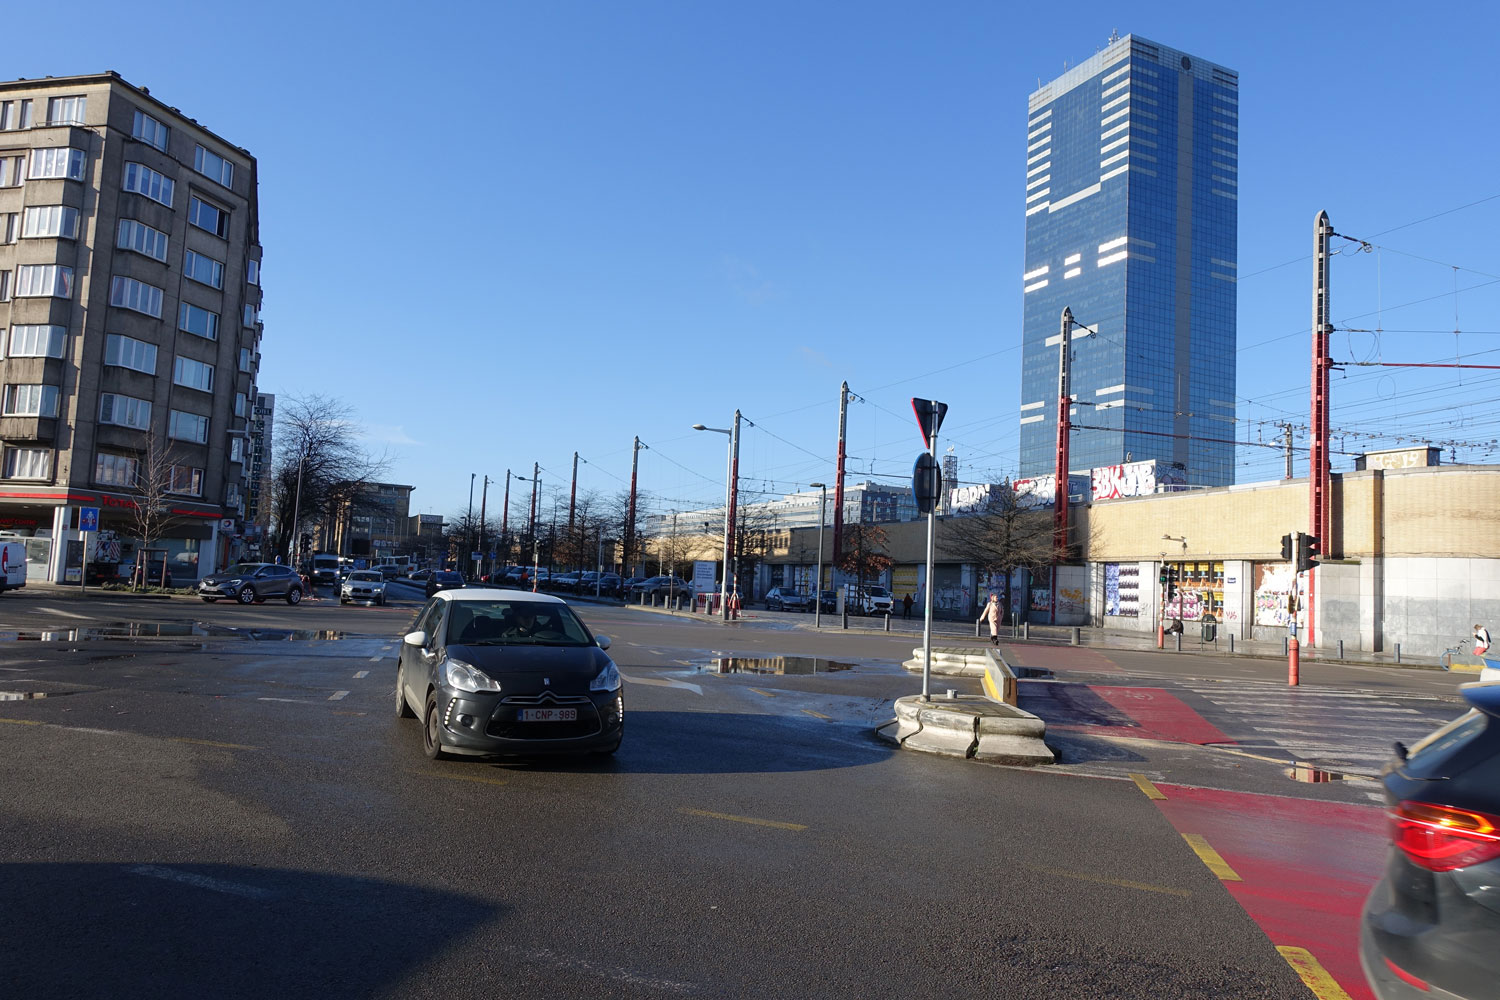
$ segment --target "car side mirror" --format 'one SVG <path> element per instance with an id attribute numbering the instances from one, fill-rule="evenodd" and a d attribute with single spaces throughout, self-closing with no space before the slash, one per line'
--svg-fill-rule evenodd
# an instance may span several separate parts
<path id="1" fill-rule="evenodd" d="M 609 650 L 611 643 L 609 636 L 596 636 L 595 643 L 602 650 Z"/>
<path id="2" fill-rule="evenodd" d="M 416 630 L 405 635 L 403 640 L 406 645 L 417 647 L 424 647 L 427 645 L 428 637 L 426 632 L 422 630 Z"/>

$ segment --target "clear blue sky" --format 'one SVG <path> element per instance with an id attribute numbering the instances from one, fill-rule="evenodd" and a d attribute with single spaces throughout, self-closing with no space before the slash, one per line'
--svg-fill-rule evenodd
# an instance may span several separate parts
<path id="1" fill-rule="evenodd" d="M 414 485 L 413 510 L 452 514 L 467 504 L 470 472 L 495 478 L 538 462 L 564 489 L 574 450 L 583 454 L 580 489 L 619 490 L 628 478 L 632 435 L 642 437 L 641 480 L 648 510 L 684 509 L 722 498 L 725 438 L 688 429 L 695 421 L 725 427 L 737 406 L 759 426 L 744 431 L 743 488 L 778 492 L 831 476 L 839 381 L 868 400 L 850 408 L 851 474 L 905 475 L 921 446 L 907 399 L 918 394 L 951 403 L 943 442 L 958 449 L 964 480 L 992 480 L 1016 471 L 1026 95 L 1104 45 L 1112 30 L 1137 33 L 1238 70 L 1241 80 L 1239 439 L 1276 436 L 1253 421 L 1307 420 L 1310 243 L 1316 211 L 1380 251 L 1335 259 L 1333 305 L 1340 325 L 1384 332 L 1337 334 L 1334 355 L 1359 360 L 1500 362 L 1500 201 L 1492 52 L 1498 17 L 1487 3 L 1431 8 L 1396 3 L 1140 4 L 1129 22 L 1121 5 L 953 3 L 662 2 L 411 4 L 106 5 L 89 0 L 58 11 L 35 3 L 9 11 L 6 79 L 114 70 L 258 156 L 266 304 L 262 392 L 336 395 L 356 407 L 372 450 L 389 449 L 391 480 Z M 1343 430 L 1487 442 L 1500 435 L 1494 375 L 1360 369 L 1335 377 L 1333 424 Z M 1282 456 L 1241 448 L 1240 481 L 1278 476 Z M 1459 460 L 1496 460 L 1500 447 L 1459 448 Z M 1347 437 L 1345 451 L 1391 443 Z"/>

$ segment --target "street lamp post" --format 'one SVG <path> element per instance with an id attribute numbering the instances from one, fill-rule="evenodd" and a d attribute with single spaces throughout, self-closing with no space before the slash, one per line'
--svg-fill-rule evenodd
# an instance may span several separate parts
<path id="1" fill-rule="evenodd" d="M 813 591 L 815 610 L 815 628 L 820 627 L 821 607 L 821 582 L 824 534 L 824 528 L 826 520 L 826 509 L 827 489 L 826 484 L 820 482 L 808 484 L 821 490 L 817 562 L 817 567 Z"/>
<path id="2" fill-rule="evenodd" d="M 702 424 L 694 424 L 692 429 L 726 434 L 730 437 L 729 446 L 728 471 L 726 486 L 726 508 L 723 553 L 723 578 L 721 584 L 721 614 L 724 619 L 729 619 L 730 580 L 733 569 L 734 548 L 733 543 L 737 494 L 737 475 L 740 427 L 742 419 L 741 413 L 737 408 L 731 429 L 710 428 Z"/>
<path id="3" fill-rule="evenodd" d="M 596 564 L 597 568 L 596 581 L 596 601 L 600 596 L 603 572 L 602 553 L 603 546 L 606 541 L 601 530 L 599 534 L 598 545 L 596 556 Z M 615 541 L 614 539 L 607 539 L 612 546 Z"/>
<path id="4" fill-rule="evenodd" d="M 466 516 L 466 536 L 465 540 L 469 550 L 472 554 L 473 547 L 472 495 L 474 483 L 478 473 L 471 473 L 471 481 L 467 515 Z"/>

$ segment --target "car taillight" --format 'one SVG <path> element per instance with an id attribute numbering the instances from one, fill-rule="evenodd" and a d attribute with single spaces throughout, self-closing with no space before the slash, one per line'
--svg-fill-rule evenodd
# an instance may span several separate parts
<path id="1" fill-rule="evenodd" d="M 1452 807 L 1404 800 L 1396 809 L 1388 813 L 1392 841 L 1413 863 L 1433 872 L 1446 872 L 1500 858 L 1500 817 Z"/>

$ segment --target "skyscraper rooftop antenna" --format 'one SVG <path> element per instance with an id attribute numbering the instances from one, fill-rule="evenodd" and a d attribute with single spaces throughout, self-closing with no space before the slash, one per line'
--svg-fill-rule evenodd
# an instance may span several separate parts
<path id="1" fill-rule="evenodd" d="M 1117 29 L 1112 29 L 1108 44 L 1114 44 L 1120 40 Z"/>

